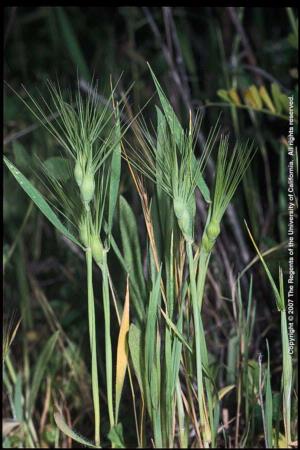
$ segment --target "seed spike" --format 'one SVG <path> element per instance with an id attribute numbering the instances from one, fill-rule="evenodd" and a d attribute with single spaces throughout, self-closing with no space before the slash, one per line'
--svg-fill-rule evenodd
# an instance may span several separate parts
<path id="1" fill-rule="evenodd" d="M 205 233 L 202 240 L 202 244 L 207 253 L 211 252 L 217 238 L 220 233 L 220 222 L 240 183 L 244 174 L 248 168 L 256 151 L 253 141 L 250 145 L 249 140 L 244 143 L 237 142 L 234 147 L 231 155 L 229 155 L 229 136 L 222 135 L 220 140 L 218 156 L 217 160 L 216 177 L 211 217 Z"/>

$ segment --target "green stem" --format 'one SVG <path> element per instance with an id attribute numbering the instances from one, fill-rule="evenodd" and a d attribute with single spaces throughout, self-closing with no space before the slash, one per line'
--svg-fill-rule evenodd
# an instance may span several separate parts
<path id="1" fill-rule="evenodd" d="M 298 33 L 297 21 L 296 20 L 293 11 L 291 7 L 287 7 L 287 12 L 291 27 L 293 31 L 293 33 L 297 35 Z"/>
<path id="2" fill-rule="evenodd" d="M 176 384 L 176 393 L 177 405 L 178 417 L 179 439 L 180 447 L 183 448 L 188 448 L 188 432 L 187 419 L 185 415 L 183 404 L 180 382 L 179 378 L 178 377 Z"/>
<path id="3" fill-rule="evenodd" d="M 107 392 L 108 408 L 110 424 L 111 429 L 115 423 L 114 417 L 113 402 L 112 367 L 112 350 L 110 328 L 110 309 L 109 288 L 109 284 L 107 262 L 107 255 L 105 250 L 104 252 L 103 259 L 103 263 L 101 267 L 103 279 L 103 286 L 102 284 L 103 296 L 104 319 L 105 323 L 105 347 L 106 369 L 106 380 Z"/>
<path id="4" fill-rule="evenodd" d="M 292 359 L 289 353 L 288 328 L 287 323 L 286 312 L 284 309 L 281 313 L 281 336 L 282 340 L 283 366 L 282 380 L 283 400 L 283 411 L 284 425 L 287 443 L 289 446 L 292 440 L 291 433 L 291 405 L 292 383 Z"/>
<path id="5" fill-rule="evenodd" d="M 97 362 L 96 330 L 95 321 L 95 306 L 93 286 L 92 277 L 92 255 L 91 248 L 87 248 L 86 251 L 87 278 L 88 300 L 88 311 L 89 331 L 91 354 L 92 378 L 92 391 L 94 408 L 95 424 L 95 442 L 96 446 L 100 446 L 100 414 L 99 391 Z"/>
<path id="6" fill-rule="evenodd" d="M 16 385 L 16 380 L 17 378 L 13 365 L 11 361 L 10 356 L 8 353 L 5 359 L 5 363 L 6 363 L 9 374 L 14 385 L 15 383 Z"/>
<path id="7" fill-rule="evenodd" d="M 196 284 L 195 277 L 195 270 L 193 257 L 192 250 L 192 244 L 189 242 L 186 243 L 189 265 L 190 283 L 192 304 L 193 310 L 194 325 L 195 335 L 196 357 L 197 386 L 198 394 L 198 403 L 200 418 L 200 430 L 203 432 L 205 428 L 205 420 L 203 406 L 203 391 L 204 393 L 203 384 L 202 368 L 201 351 L 201 343 L 200 326 L 199 322 L 200 316 L 199 304 L 197 294 Z"/>
<path id="8" fill-rule="evenodd" d="M 202 363 L 204 367 L 208 370 L 209 363 L 208 360 L 208 355 L 206 346 L 205 337 L 203 326 L 201 319 L 201 312 L 203 301 L 204 294 L 204 290 L 208 267 L 212 249 L 214 245 L 214 241 L 211 241 L 211 250 L 207 251 L 202 245 L 200 252 L 199 258 L 197 286 L 197 295 L 199 307 L 199 311 L 200 331 L 202 346 L 201 350 L 202 356 Z M 215 422 L 215 418 L 218 414 L 213 405 L 213 393 L 214 389 L 210 379 L 206 378 L 205 380 L 205 384 L 207 396 L 207 402 L 210 426 L 211 430 L 211 443 L 213 449 L 216 443 L 217 427 Z"/>
<path id="9" fill-rule="evenodd" d="M 199 307 L 200 313 L 201 313 L 204 291 L 206 277 L 207 273 L 208 265 L 211 253 L 211 252 L 207 253 L 203 247 L 201 247 L 199 258 L 199 267 L 197 283 L 197 296 L 199 300 Z"/>

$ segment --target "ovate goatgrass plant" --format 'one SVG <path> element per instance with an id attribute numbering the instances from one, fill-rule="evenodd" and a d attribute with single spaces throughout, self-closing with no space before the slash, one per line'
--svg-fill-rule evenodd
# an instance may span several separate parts
<path id="1" fill-rule="evenodd" d="M 194 261 L 192 251 L 192 245 L 194 241 L 194 223 L 196 210 L 195 193 L 197 186 L 205 193 L 206 186 L 202 174 L 206 163 L 217 137 L 218 122 L 211 131 L 200 159 L 196 160 L 194 152 L 201 123 L 198 116 L 193 124 L 190 113 L 189 128 L 186 132 L 181 127 L 176 116 L 163 93 L 157 80 L 152 72 L 157 89 L 161 96 L 161 100 L 164 111 L 164 115 L 159 111 L 158 116 L 162 122 L 163 131 L 154 140 L 145 123 L 141 123 L 136 133 L 142 152 L 131 146 L 131 151 L 125 152 L 125 156 L 135 168 L 159 186 L 173 201 L 173 208 L 178 224 L 186 243 L 190 273 L 191 294 L 193 307 L 196 353 L 198 396 L 200 419 L 200 427 L 205 430 L 205 416 L 202 393 L 203 389 L 202 366 L 200 343 L 201 343 L 201 328 L 196 286 Z"/>
<path id="2" fill-rule="evenodd" d="M 160 133 L 154 139 L 145 123 L 141 122 L 135 132 L 140 148 L 131 147 L 129 151 L 125 152 L 125 157 L 131 165 L 152 181 L 172 199 L 174 212 L 180 229 L 185 240 L 189 267 L 190 290 L 192 302 L 195 340 L 198 398 L 198 403 L 200 419 L 200 430 L 202 434 L 204 446 L 208 446 L 210 442 L 215 445 L 214 419 L 212 401 L 212 387 L 208 381 L 206 385 L 208 409 L 205 404 L 205 400 L 202 367 L 208 368 L 208 360 L 204 333 L 201 316 L 201 310 L 204 286 L 209 259 L 216 240 L 220 233 L 221 220 L 254 154 L 254 146 L 247 142 L 243 145 L 238 142 L 230 152 L 228 137 L 221 136 L 219 146 L 214 192 L 212 204 L 210 200 L 209 191 L 202 176 L 207 160 L 219 134 L 219 125 L 217 121 L 210 133 L 199 160 L 196 160 L 194 152 L 201 123 L 198 116 L 193 124 L 190 113 L 189 129 L 184 131 L 154 74 L 150 69 L 163 109 L 163 114 L 157 107 Z M 192 246 L 194 242 L 195 204 L 195 188 L 199 188 L 205 200 L 210 203 L 208 218 L 201 244 L 197 275 Z M 210 427 L 208 426 L 207 417 L 209 417 Z"/>
<path id="3" fill-rule="evenodd" d="M 6 164 L 23 188 L 46 216 L 57 228 L 75 243 L 84 248 L 86 256 L 89 332 L 91 356 L 92 387 L 94 410 L 95 432 L 95 445 L 100 446 L 100 410 L 97 356 L 97 346 L 95 308 L 92 272 L 92 259 L 102 271 L 105 331 L 106 379 L 110 426 L 113 427 L 115 420 L 113 406 L 112 381 L 112 357 L 110 331 L 110 308 L 107 259 L 106 255 L 110 245 L 110 237 L 113 215 L 117 198 L 120 174 L 121 140 L 123 130 L 120 124 L 119 106 L 114 103 L 114 88 L 105 106 L 100 107 L 97 99 L 96 86 L 91 89 L 89 94 L 84 98 L 78 90 L 74 97 L 70 92 L 67 102 L 59 86 L 47 81 L 51 101 L 47 102 L 41 95 L 37 100 L 25 89 L 28 99 L 25 100 L 17 94 L 36 118 L 58 142 L 64 150 L 65 158 L 59 158 L 60 164 L 64 163 L 68 168 L 67 174 L 60 178 L 48 168 L 47 161 L 40 166 L 46 178 L 44 184 L 53 195 L 47 203 L 42 196 L 31 184 L 9 161 L 5 159 Z M 66 424 L 56 414 L 56 422 L 64 432 L 67 432 Z M 53 205 L 67 223 L 67 228 L 50 207 L 49 203 Z M 75 439 L 74 432 L 69 430 L 69 434 Z M 104 244 L 101 237 L 106 236 Z"/>

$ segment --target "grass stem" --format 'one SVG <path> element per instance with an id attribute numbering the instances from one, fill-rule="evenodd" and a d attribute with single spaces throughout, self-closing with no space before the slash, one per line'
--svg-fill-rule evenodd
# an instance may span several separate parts
<path id="1" fill-rule="evenodd" d="M 205 283 L 207 272 L 208 265 L 211 253 L 208 253 L 201 247 L 199 258 L 199 266 L 197 284 L 197 295 L 199 303 L 199 311 L 201 312 L 203 300 L 204 291 Z"/>
<path id="2" fill-rule="evenodd" d="M 191 295 L 193 311 L 194 325 L 195 337 L 196 359 L 197 384 L 198 398 L 198 403 L 200 419 L 200 431 L 204 432 L 205 426 L 203 404 L 203 382 L 202 369 L 201 348 L 200 341 L 201 341 L 199 321 L 199 317 L 200 313 L 197 292 L 195 276 L 195 272 L 194 261 L 192 251 L 192 243 L 188 242 L 186 244 L 188 257 L 189 267 L 190 281 Z"/>
<path id="3" fill-rule="evenodd" d="M 104 250 L 103 257 L 103 263 L 101 267 L 103 280 L 102 290 L 103 296 L 104 319 L 105 323 L 105 348 L 106 370 L 107 399 L 108 403 L 108 408 L 110 425 L 111 429 L 115 423 L 114 417 L 113 398 L 113 388 L 112 381 L 113 377 L 112 370 L 112 349 L 110 329 L 110 310 L 109 287 L 109 277 L 107 263 L 107 256 Z"/>
<path id="4" fill-rule="evenodd" d="M 95 443 L 97 446 L 100 445 L 100 413 L 99 390 L 98 378 L 97 359 L 96 332 L 95 319 L 95 306 L 93 286 L 92 275 L 92 255 L 91 248 L 87 248 L 86 251 L 87 278 L 88 300 L 88 311 L 89 331 L 90 341 L 91 355 L 92 377 L 92 392 L 94 408 L 95 426 Z"/>

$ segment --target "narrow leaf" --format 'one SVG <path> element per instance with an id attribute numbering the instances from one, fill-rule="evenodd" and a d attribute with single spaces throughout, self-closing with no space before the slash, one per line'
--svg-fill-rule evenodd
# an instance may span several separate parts
<path id="1" fill-rule="evenodd" d="M 142 334 L 140 329 L 136 325 L 132 323 L 129 328 L 128 341 L 130 355 L 135 373 L 139 384 L 140 390 L 143 394 L 143 388 L 142 375 L 143 371 L 142 360 Z"/>
<path id="2" fill-rule="evenodd" d="M 187 348 L 191 353 L 193 352 L 191 347 L 190 347 L 188 343 L 181 333 L 179 331 L 175 324 L 174 324 L 165 312 L 161 309 L 161 312 L 167 323 L 174 333 L 178 338 Z"/>
<path id="3" fill-rule="evenodd" d="M 93 448 L 101 448 L 100 446 L 96 446 L 91 442 L 78 434 L 68 426 L 64 419 L 62 415 L 57 412 L 55 413 L 54 414 L 54 419 L 57 426 L 63 433 L 75 441 L 83 445 Z"/>
<path id="4" fill-rule="evenodd" d="M 82 248 L 82 246 L 79 242 L 62 223 L 49 205 L 41 194 L 23 174 L 4 156 L 4 161 L 7 167 L 23 189 L 36 205 L 49 221 L 63 234 L 69 239 L 76 244 Z"/>
<path id="5" fill-rule="evenodd" d="M 131 289 L 131 296 L 133 304 L 138 314 L 140 320 L 143 320 L 144 315 L 145 287 L 145 283 L 142 266 L 140 245 L 139 241 L 137 223 L 133 212 L 130 206 L 123 196 L 120 196 L 120 230 L 121 234 L 124 258 L 129 276 L 129 280 L 132 285 L 133 289 Z"/>
<path id="6" fill-rule="evenodd" d="M 121 170 L 121 132 L 119 111 L 118 104 L 116 110 L 116 116 L 115 139 L 115 147 L 112 154 L 111 169 L 110 179 L 109 196 L 108 224 L 108 233 L 110 234 L 112 227 L 113 221 L 113 217 L 116 205 L 119 189 L 120 178 Z"/>
<path id="7" fill-rule="evenodd" d="M 29 413 L 29 417 L 30 417 L 34 408 L 35 403 L 39 389 L 43 380 L 46 369 L 55 347 L 57 341 L 59 336 L 59 331 L 53 334 L 47 342 L 38 358 L 34 371 L 33 377 L 31 385 L 32 386 L 29 401 L 29 408 L 28 406 Z"/>
<path id="8" fill-rule="evenodd" d="M 123 433 L 123 428 L 121 423 L 119 423 L 113 427 L 112 428 L 108 434 L 107 436 L 110 440 L 113 445 L 113 448 L 125 448 Z"/>
<path id="9" fill-rule="evenodd" d="M 272 287 L 275 297 L 278 310 L 282 311 L 284 310 L 284 306 L 283 301 L 275 283 L 266 263 L 265 262 L 263 257 L 257 246 L 251 233 L 245 220 L 245 224 L 249 235 L 254 247 L 262 263 L 264 268 Z"/>

